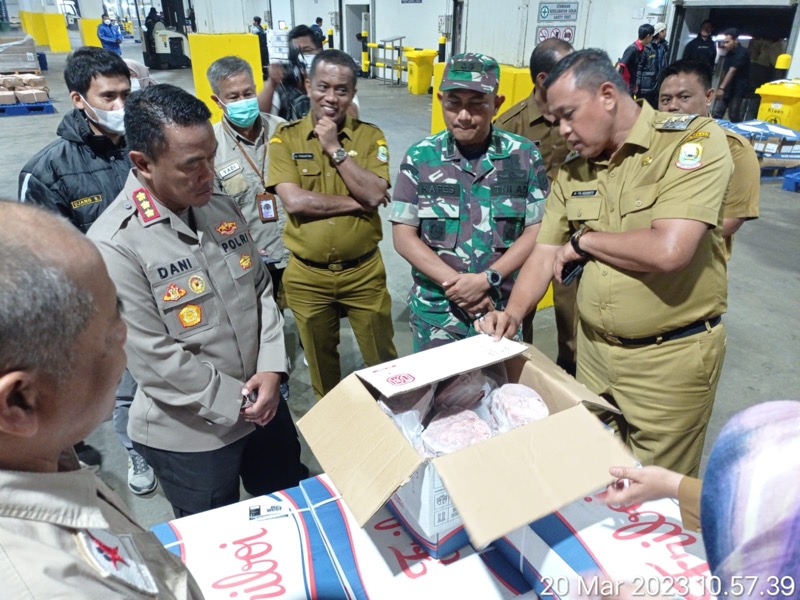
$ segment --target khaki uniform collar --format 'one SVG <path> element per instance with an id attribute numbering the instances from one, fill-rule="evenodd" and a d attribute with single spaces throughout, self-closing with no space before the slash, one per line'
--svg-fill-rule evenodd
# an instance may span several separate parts
<path id="1" fill-rule="evenodd" d="M 43 522 L 74 529 L 96 528 L 107 529 L 109 524 L 103 515 L 98 502 L 99 481 L 91 470 L 85 468 L 80 470 L 52 473 L 43 473 L 0 471 L 0 517 L 12 518 Z"/>
<path id="2" fill-rule="evenodd" d="M 651 147 L 653 133 L 652 122 L 656 115 L 656 111 L 647 102 L 641 99 L 634 101 L 640 106 L 641 110 L 632 128 L 627 137 L 620 147 L 615 151 L 612 157 L 623 152 L 623 148 L 628 145 L 640 147 L 646 150 Z M 591 158 L 587 161 L 594 164 L 608 164 L 611 160 L 607 158 Z"/>

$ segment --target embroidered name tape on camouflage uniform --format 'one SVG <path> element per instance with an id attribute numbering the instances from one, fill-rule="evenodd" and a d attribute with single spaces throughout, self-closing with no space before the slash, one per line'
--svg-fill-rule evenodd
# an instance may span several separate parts
<path id="1" fill-rule="evenodd" d="M 482 93 L 493 93 L 497 88 L 499 83 L 500 71 L 497 61 L 492 57 L 478 53 L 463 53 L 454 56 L 448 61 L 440 87 L 441 91 L 464 89 L 476 91 Z"/>

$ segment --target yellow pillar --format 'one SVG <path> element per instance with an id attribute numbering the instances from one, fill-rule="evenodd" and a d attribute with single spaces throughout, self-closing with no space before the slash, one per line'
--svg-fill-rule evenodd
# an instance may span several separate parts
<path id="1" fill-rule="evenodd" d="M 195 95 L 208 106 L 212 113 L 212 122 L 216 122 L 222 118 L 222 112 L 216 104 L 210 98 L 212 91 L 206 75 L 207 70 L 212 63 L 222 57 L 232 55 L 240 57 L 249 63 L 253 69 L 257 90 L 263 88 L 263 81 L 261 75 L 261 57 L 258 36 L 249 33 L 241 34 L 200 34 L 192 33 L 188 35 L 195 89 Z"/>
<path id="2" fill-rule="evenodd" d="M 49 41 L 47 33 L 47 29 L 45 23 L 45 13 L 30 13 L 30 18 L 32 27 L 29 31 L 37 45 L 49 45 Z"/>
<path id="3" fill-rule="evenodd" d="M 43 18 L 44 24 L 49 42 L 51 52 L 71 52 L 71 46 L 67 31 L 65 16 L 60 13 L 44 13 Z"/>
<path id="4" fill-rule="evenodd" d="M 22 31 L 29 34 L 28 17 L 28 11 L 24 11 L 20 10 L 19 13 L 20 20 Z"/>
<path id="5" fill-rule="evenodd" d="M 101 19 L 81 18 L 79 21 L 79 27 L 82 43 L 85 46 L 101 47 L 102 45 L 97 35 L 97 30 L 102 21 Z"/>

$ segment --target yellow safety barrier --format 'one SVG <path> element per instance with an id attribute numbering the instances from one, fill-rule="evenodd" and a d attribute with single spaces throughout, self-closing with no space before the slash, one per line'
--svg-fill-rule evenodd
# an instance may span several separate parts
<path id="1" fill-rule="evenodd" d="M 362 51 L 362 73 L 367 77 L 376 77 L 371 68 L 379 68 L 384 70 L 383 76 L 385 80 L 387 68 L 392 74 L 390 80 L 397 78 L 397 84 L 401 83 L 401 72 L 408 72 L 408 84 L 409 92 L 413 94 L 425 94 L 430 92 L 434 58 L 438 56 L 440 62 L 444 60 L 444 45 L 447 39 L 440 36 L 438 50 L 422 48 L 390 43 L 396 41 L 402 42 L 402 36 L 385 40 L 381 42 L 370 42 L 367 37 L 369 33 L 365 31 L 361 33 Z M 382 50 L 384 55 L 380 61 L 370 62 L 370 49 Z M 390 60 L 386 60 L 386 51 L 391 52 Z"/>

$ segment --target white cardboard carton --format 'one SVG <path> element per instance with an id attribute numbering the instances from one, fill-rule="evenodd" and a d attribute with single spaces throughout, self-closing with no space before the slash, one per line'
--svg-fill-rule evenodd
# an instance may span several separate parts
<path id="1" fill-rule="evenodd" d="M 619 441 L 580 404 L 587 402 L 613 410 L 603 399 L 587 390 L 536 349 L 509 340 L 493 341 L 491 337 L 481 335 L 372 367 L 348 376 L 299 421 L 297 426 L 362 527 L 420 469 L 434 468 L 476 548 L 483 548 L 496 539 L 611 482 L 608 470 L 613 465 L 635 465 L 634 459 Z M 503 362 L 510 382 L 518 382 L 537 390 L 548 406 L 551 416 L 448 455 L 428 460 L 420 455 L 375 402 L 378 392 L 389 397 L 468 371 Z M 425 499 L 437 496 L 423 490 L 418 519 L 434 514 L 434 522 L 420 523 L 422 529 L 435 530 L 436 512 Z"/>

